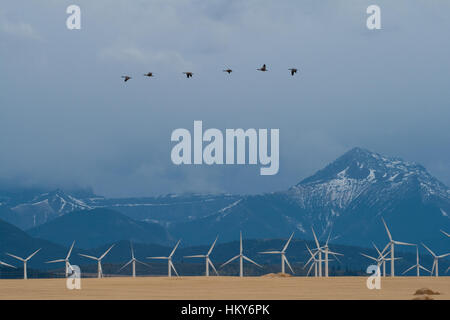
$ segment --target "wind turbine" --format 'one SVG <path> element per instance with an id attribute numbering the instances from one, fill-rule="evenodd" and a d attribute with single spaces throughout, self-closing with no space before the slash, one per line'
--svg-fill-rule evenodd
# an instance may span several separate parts
<path id="1" fill-rule="evenodd" d="M 102 260 L 109 252 L 114 246 L 114 243 L 109 249 L 104 252 L 101 256 L 97 258 L 97 257 L 87 255 L 83 254 L 79 254 L 79 255 L 90 259 L 95 260 L 97 261 L 98 269 L 98 278 L 102 278 L 103 276 L 103 274 L 101 262 Z"/>
<path id="2" fill-rule="evenodd" d="M 377 264 L 377 266 L 380 270 L 381 265 L 383 265 L 383 269 L 382 276 L 384 277 L 386 273 L 385 266 L 385 265 L 386 260 L 390 260 L 391 259 L 386 259 L 386 257 L 389 253 L 390 252 L 383 253 L 385 252 L 380 252 L 374 243 L 373 244 L 378 254 L 378 257 L 376 258 L 363 253 L 359 253 L 363 256 L 376 262 Z M 397 258 L 395 259 L 399 259 L 401 258 Z"/>
<path id="3" fill-rule="evenodd" d="M 65 262 L 65 276 L 67 279 L 68 275 L 68 271 L 70 264 L 69 259 L 72 252 L 73 247 L 74 247 L 75 242 L 74 240 L 65 259 L 62 259 L 54 260 L 46 262 L 47 263 L 52 263 Z"/>
<path id="4" fill-rule="evenodd" d="M 380 259 L 382 263 L 383 268 L 382 275 L 384 277 L 386 277 L 386 261 L 390 260 L 391 259 L 387 258 L 386 257 L 389 252 L 384 253 L 387 249 L 388 247 L 386 246 L 381 253 L 380 251 L 373 241 L 372 243 L 377 252 L 378 256 Z M 398 260 L 397 257 L 396 260 Z"/>
<path id="5" fill-rule="evenodd" d="M 395 277 L 395 269 L 394 271 L 395 266 L 394 247 L 396 245 L 401 245 L 414 246 L 414 244 L 407 243 L 394 240 L 393 239 L 389 230 L 383 218 L 381 218 L 384 225 L 389 238 L 389 242 L 385 248 L 383 250 L 384 253 L 384 250 L 390 246 L 391 259 L 390 257 L 391 263 L 391 277 Z"/>
<path id="6" fill-rule="evenodd" d="M 293 232 L 290 237 L 286 243 L 281 251 L 272 251 L 260 252 L 260 254 L 280 254 L 281 256 L 281 270 L 282 274 L 285 274 L 285 261 L 286 263 L 293 274 L 295 273 L 289 263 L 285 255 L 285 253 L 287 249 L 294 234 Z"/>
<path id="7" fill-rule="evenodd" d="M 27 263 L 35 254 L 41 250 L 42 249 L 39 249 L 37 250 L 26 258 L 25 259 L 14 255 L 9 253 L 5 253 L 8 255 L 14 258 L 23 262 L 24 264 L 24 279 L 27 279 Z"/>
<path id="8" fill-rule="evenodd" d="M 136 276 L 136 262 L 140 263 L 146 266 L 150 267 L 149 265 L 135 258 L 133 247 L 131 242 L 130 241 L 131 256 L 131 260 L 128 262 L 117 271 L 119 272 L 122 270 L 131 263 L 132 265 L 132 277 L 135 278 Z"/>
<path id="9" fill-rule="evenodd" d="M 312 226 L 312 230 L 315 242 L 317 247 L 315 250 L 317 250 L 318 256 L 318 273 L 319 277 L 322 277 L 322 251 L 314 230 Z"/>
<path id="10" fill-rule="evenodd" d="M 323 250 L 325 257 L 325 277 L 328 277 L 329 275 L 329 270 L 328 265 L 329 267 L 329 257 L 328 259 L 329 254 L 332 254 L 339 262 L 339 260 L 337 257 L 337 255 L 343 256 L 343 254 L 338 253 L 330 251 L 328 245 L 329 240 L 331 235 L 331 230 L 330 232 L 325 245 L 321 250 Z"/>
<path id="11" fill-rule="evenodd" d="M 426 245 L 422 243 L 422 244 L 432 255 L 434 259 L 431 272 L 430 275 L 434 274 L 433 273 L 434 270 L 435 272 L 435 276 L 438 277 L 439 275 L 438 267 L 438 263 L 439 259 L 446 257 L 446 256 L 450 255 L 450 253 L 445 254 L 437 256 L 434 252 L 429 249 Z"/>
<path id="12" fill-rule="evenodd" d="M 173 270 L 178 278 L 178 276 L 179 276 L 172 262 L 172 257 L 174 254 L 181 240 L 179 240 L 172 251 L 168 257 L 147 257 L 147 259 L 159 259 L 168 260 L 168 277 L 171 277 L 172 275 L 171 271 Z"/>
<path id="13" fill-rule="evenodd" d="M 243 277 L 243 260 L 245 260 L 252 263 L 261 268 L 263 267 L 244 255 L 243 253 L 242 236 L 242 232 L 240 232 L 240 253 L 223 264 L 222 264 L 220 268 L 224 267 L 224 266 L 238 258 L 239 258 L 240 266 L 240 271 L 239 276 L 242 277 Z"/>
<path id="14" fill-rule="evenodd" d="M 205 258 L 206 269 L 205 274 L 208 278 L 209 274 L 209 265 L 211 265 L 211 266 L 217 275 L 219 275 L 217 271 L 209 257 L 217 241 L 218 237 L 218 235 L 212 245 L 208 251 L 205 255 L 197 255 L 185 256 L 185 258 Z"/>
<path id="15" fill-rule="evenodd" d="M 308 271 L 307 276 L 309 275 L 313 267 L 314 267 L 315 273 L 315 277 L 319 276 L 318 275 L 318 270 L 317 265 L 319 260 L 316 257 L 316 255 L 320 252 L 318 251 L 317 251 L 313 253 L 310 249 L 308 245 L 306 244 L 307 249 L 311 256 L 309 260 L 305 263 L 305 267 L 311 262 L 312 262 L 311 266 Z"/>
<path id="16" fill-rule="evenodd" d="M 403 274 L 404 274 L 416 267 L 416 273 L 417 277 L 420 277 L 420 269 L 422 269 L 430 273 L 431 275 L 431 272 L 427 269 L 421 265 L 420 266 L 419 260 L 419 256 L 418 247 L 416 247 L 416 264 L 412 266 L 403 272 Z"/>

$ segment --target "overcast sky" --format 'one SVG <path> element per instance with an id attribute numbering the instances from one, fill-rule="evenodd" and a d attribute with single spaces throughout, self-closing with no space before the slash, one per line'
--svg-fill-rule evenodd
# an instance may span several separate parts
<path id="1" fill-rule="evenodd" d="M 91 186 L 97 194 L 109 196 L 128 196 L 188 192 L 214 192 L 253 193 L 283 190 L 303 179 L 355 146 L 421 163 L 442 182 L 450 185 L 450 79 L 449 1 L 315 0 L 270 1 L 262 0 L 135 0 L 72 0 L 2 1 L 0 11 L 0 180 L 19 185 L 42 185 L 56 187 Z M 171 132 L 178 127 L 192 130 L 194 120 L 203 120 L 204 128 L 280 128 L 280 172 L 274 176 L 259 176 L 259 166 L 174 166 L 170 160 Z M 381 8 L 382 30 L 369 31 L 366 27 L 366 7 L 377 3 Z M 66 7 L 74 3 L 81 7 L 81 30 L 67 30 L 66 25 Z M 271 69 L 266 74 L 255 70 L 264 63 Z M 300 71 L 294 78 L 289 75 L 289 67 L 298 67 Z M 157 76 L 149 80 L 141 75 L 152 70 Z M 193 79 L 184 78 L 183 71 L 194 71 Z M 135 77 L 125 84 L 120 77 L 127 74 Z M 221 71 L 227 66 L 235 71 L 229 76 Z"/>

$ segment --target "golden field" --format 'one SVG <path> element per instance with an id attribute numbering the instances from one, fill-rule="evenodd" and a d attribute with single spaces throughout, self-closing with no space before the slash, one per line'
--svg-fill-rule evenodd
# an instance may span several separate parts
<path id="1" fill-rule="evenodd" d="M 450 277 L 424 277 L 416 278 L 412 277 L 382 278 L 381 290 L 367 290 L 366 285 L 366 277 L 343 277 L 321 278 L 291 277 L 250 277 L 246 278 L 230 277 L 182 277 L 178 278 L 156 277 L 139 277 L 135 278 L 121 277 L 99 279 L 85 278 L 81 279 L 81 290 L 67 290 L 65 279 L 0 280 L 0 299 L 188 299 L 253 299 L 257 300 L 264 299 L 413 299 L 415 291 L 420 288 L 428 288 L 441 293 L 440 295 L 431 295 L 432 299 L 450 299 Z"/>

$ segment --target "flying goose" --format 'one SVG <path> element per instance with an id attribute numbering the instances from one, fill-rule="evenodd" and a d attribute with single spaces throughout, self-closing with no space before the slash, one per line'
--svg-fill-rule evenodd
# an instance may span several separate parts
<path id="1" fill-rule="evenodd" d="M 294 76 L 295 72 L 296 74 L 298 70 L 295 68 L 290 68 L 289 70 L 291 71 L 291 75 Z"/>
<path id="2" fill-rule="evenodd" d="M 260 68 L 258 69 L 257 70 L 265 72 L 266 71 L 268 71 L 266 67 L 266 64 L 262 64 L 264 65 Z"/>

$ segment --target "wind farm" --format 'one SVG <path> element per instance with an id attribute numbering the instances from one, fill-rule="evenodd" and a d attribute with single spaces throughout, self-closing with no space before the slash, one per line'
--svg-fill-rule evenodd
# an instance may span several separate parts
<path id="1" fill-rule="evenodd" d="M 420 244 L 433 257 L 433 264 L 429 270 L 419 262 L 419 244 L 407 244 L 416 246 L 415 255 L 416 263 L 403 271 L 401 276 L 395 276 L 393 267 L 391 277 L 386 278 L 386 268 L 381 269 L 387 263 L 391 265 L 403 257 L 393 255 L 391 246 L 405 244 L 393 239 L 385 221 L 380 219 L 387 232 L 387 244 L 382 252 L 374 243 L 375 256 L 361 252 L 361 256 L 371 261 L 379 268 L 384 290 L 376 291 L 368 290 L 365 285 L 366 276 L 338 276 L 330 272 L 330 264 L 340 264 L 345 255 L 330 249 L 331 231 L 326 235 L 326 240 L 322 244 L 313 227 L 312 249 L 306 242 L 303 249 L 308 261 L 290 263 L 287 257 L 299 248 L 293 232 L 282 243 L 281 250 L 267 250 L 257 252 L 262 256 L 278 256 L 281 264 L 276 265 L 280 273 L 266 274 L 262 270 L 262 276 L 257 276 L 244 269 L 244 261 L 260 270 L 268 267 L 264 264 L 258 263 L 244 254 L 245 241 L 242 230 L 239 234 L 239 253 L 222 264 L 219 270 L 232 265 L 232 261 L 238 261 L 238 273 L 220 274 L 213 264 L 212 259 L 219 237 L 218 235 L 204 253 L 183 256 L 186 260 L 203 259 L 204 272 L 202 276 L 183 275 L 178 273 L 174 263 L 181 240 L 178 240 L 168 256 L 148 256 L 149 260 L 167 260 L 167 275 L 151 276 L 154 264 L 150 265 L 139 260 L 132 243 L 129 243 L 130 260 L 126 261 L 115 275 L 110 273 L 106 275 L 103 270 L 102 262 L 114 248 L 114 243 L 98 256 L 77 253 L 81 257 L 95 261 L 97 265 L 97 278 L 82 278 L 83 288 L 80 292 L 65 290 L 62 279 L 0 280 L 0 299 L 32 299 L 36 298 L 53 299 L 221 299 L 246 299 L 250 296 L 256 299 L 412 299 L 414 291 L 419 287 L 431 287 L 441 293 L 435 299 L 450 299 L 450 278 L 446 276 L 439 276 L 439 260 L 446 258 L 449 254 L 436 255 L 426 244 Z M 70 277 L 72 266 L 69 260 L 75 248 L 75 241 L 73 241 L 64 259 L 45 261 L 49 264 L 64 263 L 65 277 Z M 25 259 L 11 254 L 7 255 L 24 263 L 24 279 L 30 279 L 27 275 L 27 262 L 41 250 L 39 248 Z M 137 275 L 136 268 L 137 263 L 146 268 L 149 273 Z M 17 268 L 1 260 L 0 265 L 6 268 Z M 119 274 L 129 266 L 131 266 L 131 273 Z M 411 270 L 415 270 L 415 277 L 406 276 Z M 214 276 L 210 278 L 210 267 L 214 272 Z M 286 264 L 290 274 L 286 273 Z M 216 289 L 211 292 L 212 286 Z M 293 242 L 296 246 L 291 248 Z"/>

